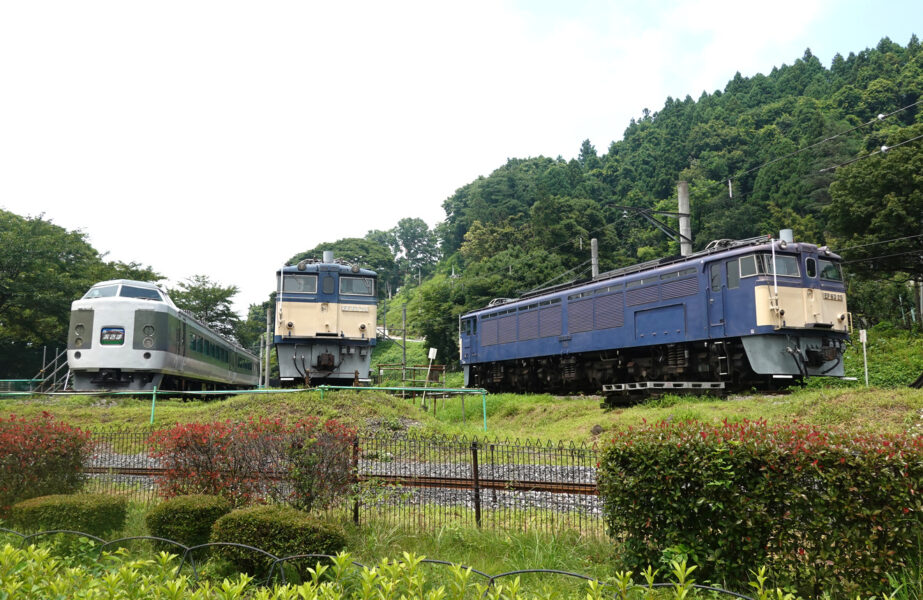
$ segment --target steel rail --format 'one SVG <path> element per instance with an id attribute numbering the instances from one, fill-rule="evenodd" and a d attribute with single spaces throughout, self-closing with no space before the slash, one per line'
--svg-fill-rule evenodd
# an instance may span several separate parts
<path id="1" fill-rule="evenodd" d="M 478 478 L 478 485 L 480 489 L 522 492 L 541 492 L 557 494 L 570 494 L 592 496 L 598 496 L 597 484 L 587 483 L 568 483 L 541 481 L 489 479 Z M 358 482 L 377 481 L 387 484 L 421 488 L 439 488 L 469 490 L 475 490 L 473 478 L 457 477 L 386 475 L 359 475 Z M 124 475 L 154 477 L 163 476 L 168 470 L 160 467 L 108 467 L 92 466 L 83 468 L 83 473 L 92 474 Z M 269 479 L 279 480 L 284 477 L 280 474 L 268 474 Z"/>

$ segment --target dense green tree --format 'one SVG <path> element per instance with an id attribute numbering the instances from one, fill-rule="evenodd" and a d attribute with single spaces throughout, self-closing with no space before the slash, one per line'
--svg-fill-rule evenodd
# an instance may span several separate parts
<path id="1" fill-rule="evenodd" d="M 395 263 L 395 258 L 388 244 L 389 237 L 383 239 L 382 232 L 373 231 L 365 238 L 345 238 L 332 242 L 326 242 L 319 244 L 312 249 L 297 254 L 289 259 L 285 264 L 292 265 L 306 258 L 321 259 L 325 250 L 333 251 L 335 258 L 344 260 L 352 264 L 375 271 L 378 275 L 379 287 L 378 293 L 379 297 L 388 297 L 396 285 L 399 275 L 399 271 Z"/>
<path id="2" fill-rule="evenodd" d="M 23 217 L 0 209 L 0 377 L 30 377 L 41 368 L 43 347 L 64 349 L 71 303 L 82 296 L 91 285 L 102 280 L 124 278 L 158 281 L 162 277 L 149 268 L 136 263 L 106 262 L 88 242 L 84 233 L 77 231 L 68 231 L 43 217 Z"/>
<path id="3" fill-rule="evenodd" d="M 240 319 L 231 307 L 232 299 L 239 291 L 238 287 L 233 285 L 223 286 L 213 281 L 206 275 L 195 275 L 180 283 L 177 287 L 169 290 L 169 295 L 177 307 L 190 313 L 201 322 L 225 337 L 231 339 L 235 339 Z"/>
<path id="4" fill-rule="evenodd" d="M 399 267 L 405 279 L 426 276 L 431 272 L 438 259 L 438 242 L 435 234 L 421 218 L 404 218 L 399 221 L 391 231 L 400 249 L 396 254 Z"/>
<path id="5" fill-rule="evenodd" d="M 850 271 L 876 278 L 902 273 L 923 281 L 923 200 L 923 155 L 921 141 L 917 140 L 838 169 L 836 179 L 831 186 L 831 202 L 826 211 L 833 246 L 842 251 Z M 923 134 L 923 124 L 894 130 L 886 139 L 887 145 L 893 146 Z"/>

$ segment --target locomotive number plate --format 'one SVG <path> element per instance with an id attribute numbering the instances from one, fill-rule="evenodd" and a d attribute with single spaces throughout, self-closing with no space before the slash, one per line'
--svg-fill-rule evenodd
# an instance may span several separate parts
<path id="1" fill-rule="evenodd" d="M 101 329 L 100 342 L 103 345 L 122 345 L 124 342 L 124 328 L 109 327 Z"/>

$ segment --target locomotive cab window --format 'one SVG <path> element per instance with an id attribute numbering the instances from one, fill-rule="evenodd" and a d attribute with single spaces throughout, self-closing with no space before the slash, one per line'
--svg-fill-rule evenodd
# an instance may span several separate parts
<path id="1" fill-rule="evenodd" d="M 283 292 L 296 293 L 316 293 L 317 289 L 317 275 L 291 274 L 293 275 L 285 275 L 282 279 L 282 286 Z"/>
<path id="2" fill-rule="evenodd" d="M 820 272 L 820 277 L 825 280 L 843 282 L 843 276 L 840 264 L 825 260 L 819 260 Z"/>
<path id="3" fill-rule="evenodd" d="M 810 257 L 806 259 L 806 273 L 809 278 L 815 278 L 817 275 L 817 265 L 815 259 Z"/>
<path id="4" fill-rule="evenodd" d="M 710 285 L 711 291 L 716 292 L 720 291 L 722 283 L 721 278 L 721 265 L 716 263 L 710 266 Z"/>
<path id="5" fill-rule="evenodd" d="M 91 288 L 83 297 L 83 299 L 90 299 L 115 296 L 118 290 L 118 285 L 111 285 L 109 286 L 104 286 Z"/>
<path id="6" fill-rule="evenodd" d="M 335 282 L 333 276 L 329 275 L 324 276 L 322 285 L 323 287 L 323 293 L 328 294 L 333 294 L 335 289 Z"/>
<path id="7" fill-rule="evenodd" d="M 374 280 L 370 278 L 344 277 L 340 277 L 340 295 L 347 295 L 373 296 L 375 294 L 374 285 Z"/>
<path id="8" fill-rule="evenodd" d="M 733 260 L 728 262 L 726 266 L 727 276 L 727 285 L 728 289 L 735 289 L 740 287 L 740 270 L 738 261 Z"/>

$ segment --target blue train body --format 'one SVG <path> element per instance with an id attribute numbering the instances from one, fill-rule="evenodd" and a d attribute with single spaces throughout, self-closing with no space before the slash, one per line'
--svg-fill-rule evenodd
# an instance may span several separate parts
<path id="1" fill-rule="evenodd" d="M 460 345 L 466 385 L 501 391 L 629 391 L 650 388 L 676 389 L 769 387 L 818 375 L 843 376 L 842 354 L 848 337 L 849 320 L 839 257 L 816 245 L 758 238 L 739 242 L 725 242 L 689 257 L 651 262 L 603 274 L 591 280 L 529 294 L 515 300 L 501 300 L 460 317 Z"/>

